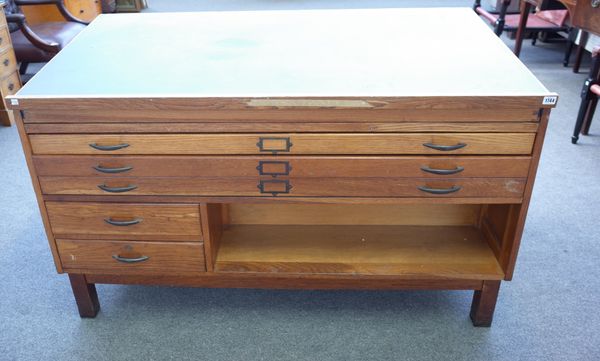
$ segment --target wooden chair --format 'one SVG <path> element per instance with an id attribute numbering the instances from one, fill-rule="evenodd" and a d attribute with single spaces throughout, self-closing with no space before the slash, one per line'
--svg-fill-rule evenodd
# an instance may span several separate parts
<path id="1" fill-rule="evenodd" d="M 592 52 L 592 65 L 587 79 L 585 80 L 581 94 L 582 99 L 575 125 L 574 133 L 571 140 L 573 144 L 576 144 L 579 138 L 579 134 L 587 135 L 589 131 L 600 94 L 600 47 L 595 47 Z"/>
<path id="2" fill-rule="evenodd" d="M 6 17 L 10 27 L 11 33 L 11 37 L 17 60 L 20 62 L 20 73 L 25 74 L 29 63 L 43 62 L 47 62 L 70 42 L 88 23 L 73 16 L 66 8 L 62 0 L 7 0 L 5 10 L 7 14 Z M 48 5 L 49 4 L 56 5 L 58 9 L 66 21 L 56 22 L 49 22 L 30 26 L 27 22 L 25 17 L 20 10 L 20 6 Z"/>
<path id="3" fill-rule="evenodd" d="M 563 9 L 559 10 L 548 10 L 538 11 L 528 17 L 525 29 L 527 31 L 536 33 L 541 32 L 548 32 L 569 31 L 569 26 L 565 25 L 569 16 L 568 10 Z M 481 0 L 476 0 L 472 8 L 475 12 L 494 26 L 494 32 L 499 36 L 505 31 L 517 31 L 520 19 L 520 14 L 507 14 L 507 10 L 512 0 L 503 0 L 502 5 L 498 14 L 493 14 L 481 7 Z M 534 36 L 533 41 L 534 45 L 537 38 Z"/>

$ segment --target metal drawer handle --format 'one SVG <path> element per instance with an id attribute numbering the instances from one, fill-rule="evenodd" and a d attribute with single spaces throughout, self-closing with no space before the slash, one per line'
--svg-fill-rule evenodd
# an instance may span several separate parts
<path id="1" fill-rule="evenodd" d="M 5 59 L 3 62 L 4 65 L 7 66 L 11 63 L 10 62 L 9 59 Z"/>
<path id="2" fill-rule="evenodd" d="M 110 187 L 104 184 L 98 185 L 98 189 L 99 188 L 104 191 L 114 193 L 120 193 L 127 192 L 133 190 L 134 190 L 138 187 L 135 185 L 130 185 L 122 187 Z"/>
<path id="3" fill-rule="evenodd" d="M 259 165 L 255 168 L 259 171 L 259 175 L 263 176 L 265 175 L 269 175 L 275 178 L 280 175 L 289 175 L 292 169 L 288 161 L 259 161 Z M 270 170 L 265 171 L 265 166 L 278 166 L 282 167 L 282 171 L 268 171 Z"/>
<path id="4" fill-rule="evenodd" d="M 600 7 L 600 0 L 592 0 L 591 4 L 592 8 L 596 8 Z"/>
<path id="5" fill-rule="evenodd" d="M 459 173 L 463 171 L 465 167 L 458 166 L 454 169 L 437 169 L 431 168 L 427 166 L 424 166 L 420 168 L 422 171 L 434 174 L 441 175 L 450 175 Z"/>
<path id="6" fill-rule="evenodd" d="M 125 143 L 114 145 L 102 146 L 104 145 L 99 145 L 95 143 L 90 143 L 89 146 L 95 149 L 103 151 L 113 151 L 125 148 L 129 146 L 129 144 Z"/>
<path id="7" fill-rule="evenodd" d="M 135 263 L 147 261 L 150 257 L 148 256 L 143 256 L 136 258 L 132 258 L 122 257 L 118 255 L 112 255 L 112 258 L 120 262 L 125 263 Z"/>
<path id="8" fill-rule="evenodd" d="M 431 143 L 423 143 L 423 146 L 433 149 L 441 151 L 451 151 L 463 148 L 464 147 L 468 145 L 465 143 L 459 143 L 455 145 L 438 145 Z"/>
<path id="9" fill-rule="evenodd" d="M 119 226 L 129 226 L 138 224 L 142 222 L 144 220 L 141 218 L 136 218 L 132 220 L 126 221 L 118 221 L 114 220 L 111 218 L 107 218 L 103 220 L 110 225 Z"/>
<path id="10" fill-rule="evenodd" d="M 462 187 L 460 186 L 453 186 L 450 188 L 441 189 L 437 188 L 432 188 L 424 186 L 418 186 L 418 189 L 424 192 L 430 193 L 433 194 L 447 194 L 456 192 L 462 189 Z"/>
<path id="11" fill-rule="evenodd" d="M 96 171 L 104 173 L 112 173 L 110 174 L 126 172 L 133 169 L 133 167 L 131 166 L 119 167 L 111 168 L 107 168 L 100 165 L 92 167 L 96 170 Z"/>
<path id="12" fill-rule="evenodd" d="M 261 193 L 266 194 L 264 193 L 268 193 L 273 196 L 277 196 L 279 194 L 289 194 L 290 190 L 293 188 L 289 181 L 290 180 L 261 180 L 257 186 Z M 285 189 L 280 191 L 268 190 L 265 189 L 268 184 L 283 184 Z"/>
<path id="13" fill-rule="evenodd" d="M 10 83 L 8 86 L 8 90 L 11 91 L 13 91 L 15 87 L 14 83 Z"/>
<path id="14" fill-rule="evenodd" d="M 278 152 L 289 152 L 292 145 L 290 137 L 259 137 L 259 141 L 256 144 L 260 152 L 270 152 L 274 154 Z M 277 142 L 284 142 L 283 146 L 279 148 L 273 147 L 269 147 L 264 143 Z"/>

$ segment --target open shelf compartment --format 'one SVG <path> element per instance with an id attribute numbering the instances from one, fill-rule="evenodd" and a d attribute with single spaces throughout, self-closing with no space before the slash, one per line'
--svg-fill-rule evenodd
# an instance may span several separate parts
<path id="1" fill-rule="evenodd" d="M 360 205 L 268 204 L 212 204 L 210 215 L 221 219 L 211 222 L 213 229 L 210 233 L 213 237 L 214 273 L 308 274 L 374 276 L 391 276 L 405 278 L 432 278 L 498 280 L 504 278 L 504 273 L 486 233 L 480 227 L 483 209 L 481 205 L 442 204 L 436 205 Z"/>

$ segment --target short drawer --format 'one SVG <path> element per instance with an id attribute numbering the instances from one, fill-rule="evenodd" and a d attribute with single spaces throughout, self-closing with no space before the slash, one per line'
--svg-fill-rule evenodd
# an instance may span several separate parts
<path id="1" fill-rule="evenodd" d="M 113 273 L 126 274 L 185 275 L 202 273 L 206 271 L 203 243 L 155 242 L 103 241 L 99 240 L 74 240 L 56 239 L 57 246 L 62 265 L 65 271 L 70 272 L 109 274 Z"/>
<path id="2" fill-rule="evenodd" d="M 180 177 L 184 175 L 188 177 L 256 177 L 263 176 L 305 178 L 351 177 L 389 178 L 418 177 L 434 176 L 441 177 L 520 177 L 527 178 L 531 157 L 527 156 L 298 156 L 138 156 L 131 155 L 107 156 L 37 155 L 32 158 L 38 176 L 89 177 Z"/>
<path id="3" fill-rule="evenodd" d="M 256 178 L 126 178 L 102 179 L 83 177 L 39 177 L 43 194 L 72 195 L 158 195 L 187 196 L 234 196 L 267 197 L 279 196 L 302 197 L 514 197 L 522 197 L 526 178 L 274 178 L 270 177 Z"/>
<path id="4" fill-rule="evenodd" d="M 173 134 L 141 135 L 131 134 L 115 135 L 97 134 L 40 134 L 30 135 L 33 154 L 150 154 L 157 155 L 196 154 L 200 155 L 233 154 L 243 155 L 258 154 L 270 155 L 291 154 L 331 154 L 362 154 L 367 155 L 412 154 L 442 155 L 455 154 L 531 154 L 535 133 L 428 133 L 366 134 L 351 134 Z"/>
<path id="5" fill-rule="evenodd" d="M 53 234 L 57 238 L 82 239 L 173 240 L 200 241 L 202 237 L 199 209 L 197 205 L 102 203 L 56 202 L 46 202 L 46 207 Z"/>
<path id="6" fill-rule="evenodd" d="M 8 75 L 14 72 L 17 68 L 17 63 L 14 51 L 10 48 L 3 51 L 5 52 L 0 53 L 0 77 Z"/>
<path id="7" fill-rule="evenodd" d="M 18 73 L 15 71 L 5 78 L 0 81 L 0 86 L 2 93 L 4 96 L 11 95 L 15 94 L 20 88 L 21 86 L 20 79 Z"/>

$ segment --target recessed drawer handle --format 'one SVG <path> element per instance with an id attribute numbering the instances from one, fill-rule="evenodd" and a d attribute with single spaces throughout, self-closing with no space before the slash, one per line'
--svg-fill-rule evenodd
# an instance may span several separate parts
<path id="1" fill-rule="evenodd" d="M 464 147 L 468 145 L 465 143 L 460 143 L 453 145 L 438 145 L 431 143 L 424 143 L 423 146 L 433 149 L 441 151 L 451 151 L 463 148 Z"/>
<path id="2" fill-rule="evenodd" d="M 458 166 L 454 169 L 437 169 L 431 168 L 427 166 L 424 166 L 420 168 L 422 171 L 434 174 L 441 175 L 450 175 L 459 173 L 463 171 L 465 167 Z"/>
<path id="3" fill-rule="evenodd" d="M 120 193 L 127 192 L 133 190 L 134 190 L 138 187 L 135 185 L 130 185 L 122 187 L 110 187 L 104 184 L 98 185 L 98 187 L 104 191 L 114 193 Z"/>
<path id="4" fill-rule="evenodd" d="M 112 218 L 108 218 L 103 220 L 110 225 L 119 226 L 129 226 L 138 224 L 142 222 L 144 220 L 141 218 L 136 218 L 132 220 L 126 221 L 119 221 L 113 220 Z"/>
<path id="5" fill-rule="evenodd" d="M 125 263 L 135 263 L 147 261 L 150 257 L 148 256 L 143 256 L 136 258 L 132 258 L 122 257 L 118 255 L 112 255 L 112 258 L 120 262 Z"/>
<path id="6" fill-rule="evenodd" d="M 460 186 L 453 186 L 450 188 L 445 188 L 441 189 L 437 188 L 432 188 L 424 186 L 418 186 L 418 189 L 424 192 L 430 193 L 433 194 L 447 194 L 456 192 L 462 189 L 462 187 Z"/>
<path id="7" fill-rule="evenodd" d="M 95 149 L 103 151 L 113 151 L 125 148 L 129 146 L 129 144 L 125 143 L 114 145 L 102 146 L 104 145 L 99 145 L 95 143 L 90 143 L 89 146 Z"/>
<path id="8" fill-rule="evenodd" d="M 126 172 L 133 169 L 133 167 L 131 166 L 119 167 L 111 168 L 107 168 L 100 165 L 92 167 L 96 170 L 96 171 L 104 173 L 112 173 L 110 174 Z"/>

